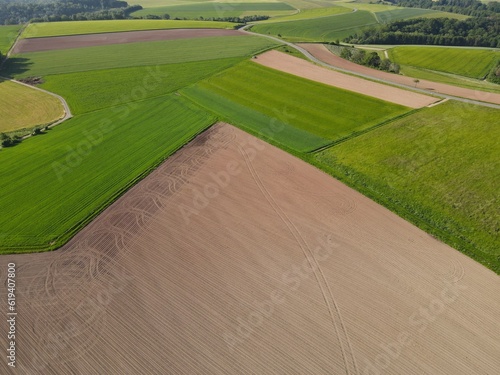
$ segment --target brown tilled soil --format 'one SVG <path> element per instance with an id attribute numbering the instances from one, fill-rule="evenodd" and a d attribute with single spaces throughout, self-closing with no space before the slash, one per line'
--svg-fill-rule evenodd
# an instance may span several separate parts
<path id="1" fill-rule="evenodd" d="M 411 87 L 415 87 L 414 78 L 385 72 L 359 65 L 339 57 L 330 52 L 323 44 L 300 44 L 301 47 L 305 49 L 318 59 L 333 66 L 368 75 L 372 77 Z M 456 96 L 473 100 L 488 102 L 496 104 L 500 104 L 500 94 L 489 93 L 483 91 L 463 88 L 459 87 L 420 79 L 417 87 L 423 89 L 433 92 Z"/>
<path id="2" fill-rule="evenodd" d="M 235 30 L 213 29 L 174 29 L 170 30 L 158 30 L 136 31 L 110 33 L 92 34 L 68 36 L 37 38 L 23 39 L 19 40 L 12 50 L 12 54 L 43 51 L 86 47 L 139 42 L 180 39 L 221 36 L 232 36 L 245 35 Z"/>
<path id="3" fill-rule="evenodd" d="M 52 253 L 0 256 L 0 281 L 5 285 L 8 262 L 17 263 L 16 370 L 9 368 L 6 361 L 7 335 L 6 292 L 1 290 L 0 346 L 5 351 L 0 362 L 1 374 L 267 374 L 495 374 L 500 367 L 499 276 L 306 163 L 229 125 L 218 124 L 192 142 L 123 196 L 62 249 Z"/>
<path id="4" fill-rule="evenodd" d="M 348 75 L 325 68 L 319 66 L 304 60 L 278 51 L 272 50 L 258 56 L 258 58 L 251 60 L 262 65 L 308 79 L 373 97 L 412 108 L 421 108 L 437 101 L 438 99 L 428 96 L 374 82 Z"/>

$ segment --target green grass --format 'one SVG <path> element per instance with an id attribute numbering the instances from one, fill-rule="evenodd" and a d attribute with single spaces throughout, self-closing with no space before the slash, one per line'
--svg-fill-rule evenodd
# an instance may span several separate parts
<path id="1" fill-rule="evenodd" d="M 147 8 L 133 13 L 132 16 L 145 16 L 149 14 L 158 15 L 169 14 L 171 18 L 186 18 L 193 19 L 202 16 L 205 18 L 215 17 L 238 17 L 245 14 L 262 15 L 273 15 L 287 13 L 296 9 L 286 3 L 278 2 L 237 3 L 229 2 L 205 2 L 203 3 L 189 3 L 185 4 L 151 8 Z"/>
<path id="2" fill-rule="evenodd" d="M 2 55 L 6 55 L 16 38 L 18 33 L 22 27 L 22 25 L 13 25 L 11 26 L 0 26 L 0 51 Z"/>
<path id="3" fill-rule="evenodd" d="M 0 132 L 11 132 L 15 130 L 26 128 L 32 128 L 38 125 L 45 125 L 53 122 L 61 118 L 64 114 L 64 110 L 60 101 L 52 95 L 13 82 L 0 79 Z"/>
<path id="4" fill-rule="evenodd" d="M 0 168 L 1 182 L 0 211 L 5 214 L 0 216 L 0 253 L 54 249 L 66 241 L 135 182 L 172 153 L 214 122 L 214 118 L 185 100 L 173 95 L 141 102 L 137 107 L 117 107 L 111 110 L 98 111 L 71 119 L 65 124 L 50 130 L 49 134 L 33 137 L 12 148 L 1 150 L 0 155 Z"/>
<path id="5" fill-rule="evenodd" d="M 391 48 L 388 52 L 391 59 L 401 65 L 403 65 L 455 74 L 467 77 L 476 78 L 483 78 L 488 73 L 495 61 L 500 58 L 500 51 L 496 50 L 483 49 L 463 48 L 431 47 L 407 46 Z"/>
<path id="6" fill-rule="evenodd" d="M 74 114 L 79 114 L 125 103 L 163 95 L 173 92 L 180 88 L 194 83 L 241 61 L 243 58 L 231 58 L 227 59 L 211 60 L 153 66 L 146 66 L 100 70 L 45 76 L 45 83 L 40 86 L 49 91 L 57 93 L 65 98 Z"/>
<path id="7" fill-rule="evenodd" d="M 269 23 L 286 21 L 307 19 L 318 18 L 323 17 L 351 12 L 351 10 L 338 6 L 323 8 L 317 8 L 301 10 L 300 12 L 292 15 L 288 15 L 284 16 L 274 17 L 268 20 L 263 21 L 259 21 L 259 23 Z"/>
<path id="8" fill-rule="evenodd" d="M 29 53 L 12 56 L 5 65 L 6 74 L 16 77 L 39 76 L 96 70 L 137 66 L 158 65 L 244 56 L 249 56 L 265 49 L 278 45 L 278 43 L 262 37 L 247 35 L 241 36 L 213 37 L 134 43 L 90 47 Z"/>
<path id="9" fill-rule="evenodd" d="M 380 23 L 389 23 L 398 20 L 413 18 L 420 17 L 424 17 L 428 14 L 436 13 L 437 11 L 429 9 L 409 8 L 398 8 L 396 9 L 388 10 L 375 13 L 376 17 Z"/>
<path id="10" fill-rule="evenodd" d="M 423 109 L 390 124 L 333 147 L 316 155 L 315 160 L 321 167 L 368 196 L 373 198 L 412 222 L 500 274 L 500 212 L 498 202 L 498 187 L 500 183 L 500 146 L 499 110 L 450 101 L 434 107 Z"/>
<path id="11" fill-rule="evenodd" d="M 213 111 L 236 124 L 258 132 L 263 127 L 269 125 L 272 119 L 286 125 L 286 130 L 281 131 L 273 137 L 275 141 L 296 151 L 307 152 L 367 129 L 379 123 L 408 111 L 407 108 L 348 91 L 321 84 L 261 66 L 255 63 L 247 61 L 199 83 L 191 88 L 182 90 L 181 93 L 201 105 Z"/>
<path id="12" fill-rule="evenodd" d="M 70 35 L 90 34 L 101 33 L 165 29 L 194 28 L 223 28 L 232 29 L 235 25 L 234 23 L 202 21 L 166 20 L 103 20 L 101 21 L 75 21 L 59 22 L 37 23 L 29 24 L 22 34 L 22 38 L 31 38 Z"/>
<path id="13" fill-rule="evenodd" d="M 483 80 L 479 80 L 445 73 L 406 66 L 401 66 L 401 73 L 408 76 L 426 80 L 448 84 L 471 89 L 488 92 L 500 93 L 500 85 Z"/>
<path id="14" fill-rule="evenodd" d="M 320 42 L 333 41 L 337 39 L 342 39 L 354 33 L 361 31 L 364 27 L 377 24 L 376 20 L 371 13 L 364 11 L 358 11 L 358 12 L 314 19 L 258 24 L 252 27 L 252 31 L 263 34 L 280 35 L 286 40 L 295 41 L 316 41 Z"/>

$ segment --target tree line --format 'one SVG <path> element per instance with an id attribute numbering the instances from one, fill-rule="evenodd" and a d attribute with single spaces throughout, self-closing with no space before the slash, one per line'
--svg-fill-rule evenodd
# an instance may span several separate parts
<path id="1" fill-rule="evenodd" d="M 462 14 L 475 17 L 485 17 L 500 13 L 500 2 L 496 1 L 486 3 L 476 0 L 439 0 L 435 1 L 431 0 L 386 0 L 396 5 L 406 7 L 412 7 L 430 9 L 442 11 Z"/>
<path id="2" fill-rule="evenodd" d="M 500 24 L 500 18 L 496 15 L 491 17 L 471 18 L 464 20 L 459 20 L 447 18 L 438 18 L 432 19 L 420 18 L 398 21 L 393 22 L 385 25 L 379 25 L 366 29 L 360 33 L 356 33 L 344 39 L 344 42 L 352 44 L 415 44 L 438 45 L 494 47 L 500 48 L 500 40 L 499 36 Z"/>
<path id="3" fill-rule="evenodd" d="M 47 22 L 54 21 L 84 20 L 89 19 L 100 19 L 127 18 L 130 13 L 143 7 L 129 7 L 127 1 L 115 0 L 62 0 L 47 2 L 33 2 L 4 0 L 0 0 L 0 24 L 6 25 L 24 23 L 31 21 L 43 21 Z"/>

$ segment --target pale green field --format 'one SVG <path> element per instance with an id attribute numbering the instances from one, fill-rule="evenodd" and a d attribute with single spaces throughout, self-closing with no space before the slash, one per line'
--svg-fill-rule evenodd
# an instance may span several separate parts
<path id="1" fill-rule="evenodd" d="M 351 12 L 350 10 L 339 6 L 323 8 L 306 9 L 292 15 L 274 17 L 271 19 L 258 22 L 260 23 L 264 23 L 286 21 L 309 19 L 316 18 L 325 17 L 333 15 L 347 13 Z"/>
<path id="2" fill-rule="evenodd" d="M 208 28 L 231 29 L 235 27 L 236 23 L 222 22 L 198 21 L 170 20 L 109 20 L 104 21 L 77 21 L 59 22 L 39 23 L 29 24 L 22 34 L 21 38 L 30 38 L 56 36 L 88 34 L 131 31 L 167 29 L 190 28 Z"/>
<path id="3" fill-rule="evenodd" d="M 64 110 L 60 101 L 53 96 L 35 89 L 30 88 L 13 82 L 0 79 L 0 132 L 8 132 L 24 128 L 29 128 L 50 123 L 60 118 L 64 115 Z"/>

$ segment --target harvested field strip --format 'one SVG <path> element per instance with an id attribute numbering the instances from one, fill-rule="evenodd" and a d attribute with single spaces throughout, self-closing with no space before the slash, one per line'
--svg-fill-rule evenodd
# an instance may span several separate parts
<path id="1" fill-rule="evenodd" d="M 321 41 L 334 41 L 337 39 L 342 39 L 363 29 L 368 26 L 377 24 L 375 17 L 371 13 L 364 11 L 358 11 L 350 13 L 325 17 L 301 20 L 271 23 L 263 23 L 253 26 L 251 30 L 262 34 L 281 35 L 284 39 L 292 41 L 312 41 L 316 42 Z"/>
<path id="2" fill-rule="evenodd" d="M 355 73 L 361 73 L 373 78 L 386 80 L 386 81 L 404 85 L 411 87 L 415 87 L 414 78 L 389 73 L 356 64 L 336 56 L 326 49 L 324 45 L 314 44 L 302 44 L 300 45 L 318 59 L 335 67 L 349 70 Z M 488 88 L 484 87 L 481 91 L 477 90 L 477 86 L 473 89 L 460 87 L 421 79 L 418 85 L 419 88 L 428 90 L 430 94 L 434 92 L 444 94 L 480 101 L 497 104 L 500 104 L 500 94 L 487 92 Z"/>
<path id="3" fill-rule="evenodd" d="M 187 39 L 192 38 L 227 36 L 243 36 L 244 34 L 235 30 L 217 29 L 172 29 L 170 30 L 151 30 L 122 32 L 80 35 L 38 38 L 21 39 L 16 45 L 11 53 L 15 54 L 65 49 L 70 49 L 94 46 L 119 44 L 165 40 Z"/>
<path id="4" fill-rule="evenodd" d="M 408 108 L 300 78 L 247 61 L 199 83 L 192 88 L 183 91 L 187 96 L 205 103 L 204 106 L 212 108 L 239 125 L 244 124 L 248 109 L 267 116 L 257 115 L 260 117 L 251 116 L 247 126 L 251 127 L 254 131 L 276 121 L 287 124 L 299 132 L 281 131 L 274 131 L 272 138 L 281 143 L 297 151 L 309 151 L 325 145 L 325 140 L 334 141 L 348 136 L 355 132 L 369 128 L 378 123 L 408 111 Z M 234 118 L 223 112 L 229 106 L 231 101 L 237 105 L 230 115 L 240 114 Z M 352 107 L 365 108 L 365 111 L 352 111 Z M 315 137 L 301 137 L 303 132 L 309 133 Z M 215 104 L 221 97 L 227 98 L 220 104 Z M 241 82 L 249 82 L 243 86 Z M 214 104 L 207 105 L 213 100 Z M 280 55 L 289 56 L 275 52 Z"/>
<path id="5" fill-rule="evenodd" d="M 221 29 L 232 29 L 237 25 L 234 23 L 224 22 L 172 20 L 101 20 L 97 21 L 75 21 L 61 22 L 33 23 L 29 24 L 22 34 L 21 38 L 31 38 L 61 36 L 118 32 L 146 30 L 177 29 L 193 29 L 197 28 L 204 29 L 208 28 Z"/>
<path id="6" fill-rule="evenodd" d="M 64 113 L 64 109 L 60 101 L 53 96 L 38 90 L 33 89 L 17 83 L 0 79 L 0 132 L 9 132 L 24 128 L 31 128 L 40 125 L 46 125 L 63 117 Z"/>
<path id="7" fill-rule="evenodd" d="M 307 61 L 276 51 L 270 51 L 260 55 L 255 61 L 259 64 L 307 79 L 366 95 L 396 104 L 412 108 L 420 108 L 437 101 L 438 99 L 428 96 L 370 81 L 360 78 L 351 76 L 321 67 Z"/>
<path id="8" fill-rule="evenodd" d="M 389 348 L 398 345 L 395 338 L 404 338 L 398 357 L 391 360 L 389 373 L 415 375 L 427 372 L 453 374 L 494 373 L 499 366 L 500 330 L 496 317 L 500 309 L 498 276 L 472 260 L 431 237 L 380 206 L 309 165 L 228 125 L 216 125 L 186 146 L 115 203 L 58 252 L 0 257 L 0 283 L 5 286 L 7 262 L 15 262 L 18 268 L 18 287 L 19 329 L 17 340 L 18 358 L 23 358 L 23 366 L 12 370 L 1 360 L 0 371 L 6 374 L 32 375 L 32 368 L 55 375 L 71 373 L 120 375 L 124 373 L 238 374 L 242 373 L 275 374 L 359 374 L 382 370 L 377 359 Z M 331 315 L 325 296 L 339 309 Z M 6 335 L 0 335 L 0 345 L 7 345 Z M 6 319 L 0 323 L 0 330 L 8 329 Z M 439 313 L 428 316 L 439 305 Z"/>
<path id="9" fill-rule="evenodd" d="M 252 56 L 250 55 L 280 44 L 257 36 L 246 35 L 242 36 L 212 37 L 138 43 L 132 43 L 124 45 L 99 46 L 74 49 L 29 53 L 12 56 L 6 63 L 7 73 L 15 77 L 38 76 L 95 70 L 138 66 L 157 65 L 245 56 Z"/>
<path id="10" fill-rule="evenodd" d="M 45 76 L 45 83 L 40 86 L 46 90 L 54 92 L 66 98 L 74 114 L 89 112 L 104 108 L 168 94 L 207 77 L 240 62 L 243 58 L 230 58 L 226 59 L 186 62 L 174 64 L 100 70 Z"/>
<path id="11" fill-rule="evenodd" d="M 495 203 L 500 182 L 500 166 L 497 156 L 500 152 L 498 140 L 500 133 L 497 121 L 499 110 L 450 101 L 425 109 L 361 136 L 317 154 L 316 159 L 320 166 L 367 195 L 374 198 L 443 240 L 500 274 L 500 243 L 497 233 L 499 229 L 500 211 Z"/>
<path id="12" fill-rule="evenodd" d="M 0 212 L 16 212 L 16 215 L 3 215 L 0 219 L 0 252 L 57 248 L 134 182 L 201 131 L 214 122 L 214 118 L 176 96 L 167 96 L 138 103 L 133 106 L 124 106 L 75 117 L 62 126 L 52 129 L 49 135 L 34 137 L 10 149 L 4 149 L 0 154 L 0 175 L 5 176 L 1 181 Z"/>

